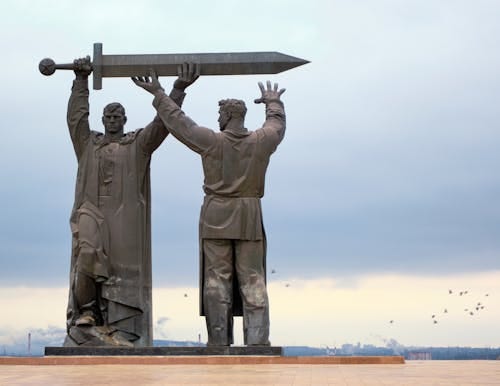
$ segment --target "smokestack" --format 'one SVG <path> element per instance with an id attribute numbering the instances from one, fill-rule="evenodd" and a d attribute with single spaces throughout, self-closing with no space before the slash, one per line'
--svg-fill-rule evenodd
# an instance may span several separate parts
<path id="1" fill-rule="evenodd" d="M 28 336 L 28 355 L 31 356 L 31 334 L 29 331 Z"/>

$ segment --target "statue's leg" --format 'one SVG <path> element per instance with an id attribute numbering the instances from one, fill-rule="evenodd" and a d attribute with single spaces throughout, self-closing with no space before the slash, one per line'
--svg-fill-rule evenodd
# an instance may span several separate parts
<path id="1" fill-rule="evenodd" d="M 227 346 L 232 343 L 232 292 L 233 270 L 233 249 L 231 240 L 203 239 L 204 268 L 203 299 L 208 335 L 208 345 L 220 345 Z"/>
<path id="2" fill-rule="evenodd" d="M 94 325 L 100 322 L 97 301 L 97 284 L 95 279 L 94 268 L 96 262 L 97 256 L 96 250 L 100 244 L 100 238 L 98 229 L 95 220 L 86 214 L 80 214 L 78 221 L 78 253 L 76 261 L 76 265 L 74 293 L 80 317 L 75 321 L 75 325 Z"/>
<path id="3" fill-rule="evenodd" d="M 75 322 L 75 325 L 96 325 L 97 316 L 96 315 L 96 307 L 97 309 L 96 299 L 97 293 L 95 280 L 86 274 L 77 270 L 75 278 L 75 296 L 80 316 Z"/>
<path id="4" fill-rule="evenodd" d="M 257 241 L 237 240 L 235 244 L 236 255 L 235 260 L 235 265 L 241 292 L 243 304 L 243 322 L 245 342 L 246 345 L 270 345 L 269 338 L 269 308 L 263 260 L 264 252 L 264 246 L 262 241 Z"/>

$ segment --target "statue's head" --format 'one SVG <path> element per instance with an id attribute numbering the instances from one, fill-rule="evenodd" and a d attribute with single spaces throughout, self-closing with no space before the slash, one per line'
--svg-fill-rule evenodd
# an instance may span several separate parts
<path id="1" fill-rule="evenodd" d="M 125 124 L 127 120 L 124 107 L 119 103 L 115 102 L 109 104 L 104 107 L 102 121 L 105 128 L 106 133 L 113 134 L 123 133 Z"/>
<path id="2" fill-rule="evenodd" d="M 238 120 L 243 123 L 247 110 L 245 104 L 242 100 L 232 99 L 226 99 L 219 101 L 219 118 L 218 120 L 221 131 L 224 131 L 228 123 L 232 119 Z"/>

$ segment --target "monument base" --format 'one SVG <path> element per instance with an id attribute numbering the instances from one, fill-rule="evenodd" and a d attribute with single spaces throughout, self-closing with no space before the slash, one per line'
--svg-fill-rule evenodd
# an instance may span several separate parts
<path id="1" fill-rule="evenodd" d="M 34 366 L 55 365 L 176 365 L 296 365 L 392 365 L 405 363 L 404 357 L 398 356 L 344 357 L 338 356 L 316 356 L 304 357 L 266 356 L 254 356 L 250 355 L 238 356 L 229 355 L 225 356 L 198 355 L 178 356 L 134 356 L 130 355 L 120 356 L 56 356 L 34 357 L 0 357 L 0 365 L 30 365 Z"/>
<path id="2" fill-rule="evenodd" d="M 45 347 L 45 356 L 283 356 L 283 348 L 276 346 L 205 346 L 183 347 L 139 347 L 135 348 L 123 347 L 99 347 L 80 346 L 76 347 Z"/>

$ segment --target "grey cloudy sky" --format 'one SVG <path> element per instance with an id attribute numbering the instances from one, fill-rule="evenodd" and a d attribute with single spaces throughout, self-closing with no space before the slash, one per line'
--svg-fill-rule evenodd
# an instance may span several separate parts
<path id="1" fill-rule="evenodd" d="M 432 275 L 500 270 L 500 178 L 498 173 L 500 140 L 500 3 L 494 0 L 450 1 L 213 1 L 209 2 L 121 1 L 4 1 L 0 3 L 3 86 L 0 92 L 2 140 L 0 144 L 0 200 L 2 207 L 0 222 L 0 285 L 64 286 L 68 279 L 70 247 L 69 220 L 77 165 L 65 123 L 66 105 L 73 77 L 71 72 L 58 72 L 50 78 L 38 74 L 38 61 L 49 56 L 62 63 L 92 53 L 92 43 L 103 42 L 104 54 L 257 51 L 277 51 L 311 60 L 310 64 L 276 76 L 202 77 L 189 89 L 183 108 L 198 123 L 217 129 L 218 99 L 233 97 L 248 101 L 247 128 L 257 129 L 264 119 L 263 107 L 250 102 L 260 94 L 256 82 L 269 79 L 288 89 L 283 96 L 287 113 L 287 135 L 271 161 L 263 204 L 265 225 L 269 241 L 268 260 L 282 277 L 321 278 L 385 272 Z M 199 157 L 169 137 L 153 156 L 152 167 L 154 285 L 196 285 L 198 270 L 197 223 L 202 197 L 202 172 Z M 118 99 L 127 109 L 129 131 L 146 125 L 154 115 L 150 96 L 126 79 L 104 79 L 103 90 L 91 92 L 91 127 L 102 131 L 101 112 L 105 104 Z M 174 78 L 162 78 L 163 87 L 169 89 Z"/>

